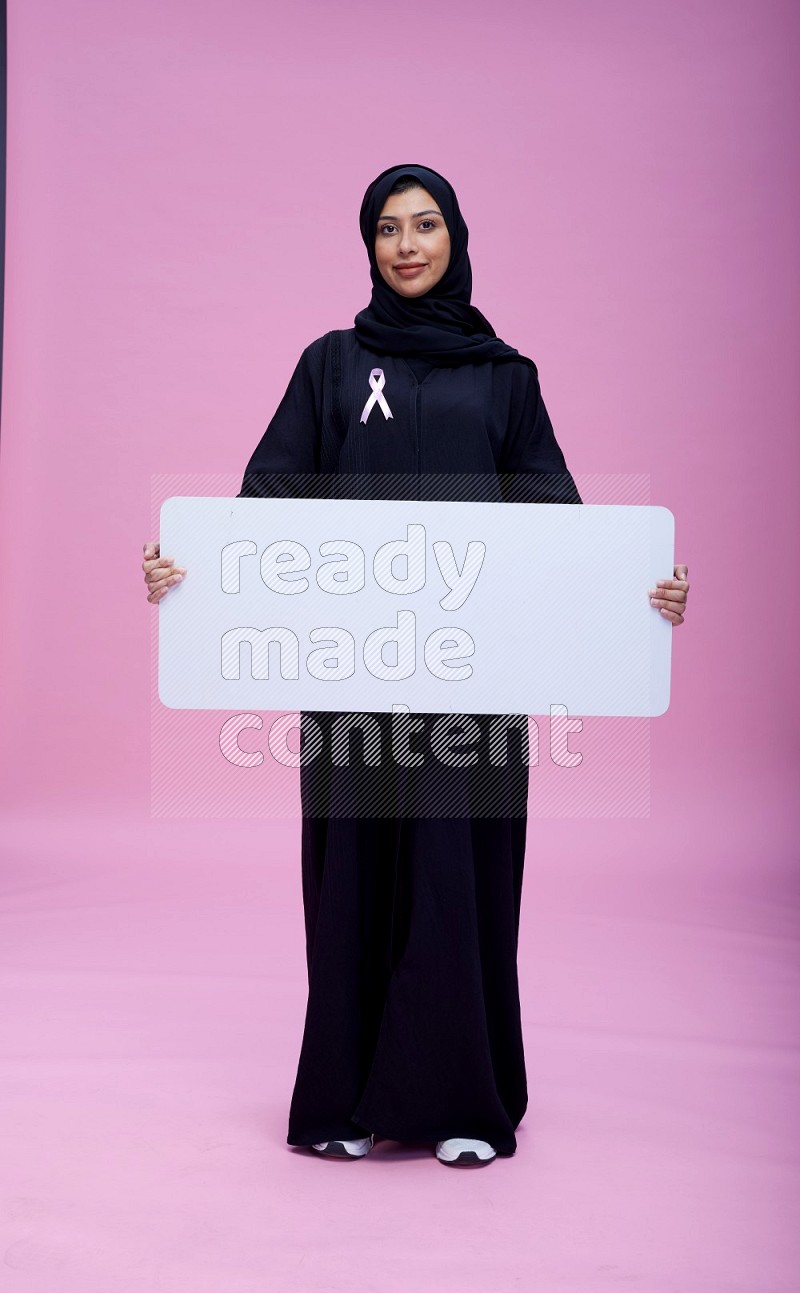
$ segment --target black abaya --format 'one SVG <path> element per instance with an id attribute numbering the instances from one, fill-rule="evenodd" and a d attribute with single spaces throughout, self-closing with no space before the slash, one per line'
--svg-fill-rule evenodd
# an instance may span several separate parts
<path id="1" fill-rule="evenodd" d="M 434 1142 L 458 1136 L 486 1140 L 501 1154 L 513 1154 L 527 1095 L 517 972 L 517 949 L 526 829 L 528 776 L 527 716 L 519 716 L 518 734 L 510 733 L 506 766 L 489 765 L 483 739 L 477 766 L 409 768 L 382 766 L 380 776 L 358 764 L 359 738 L 350 742 L 355 768 L 332 766 L 329 735 L 337 714 L 303 714 L 303 726 L 317 722 L 324 752 L 301 767 L 302 877 L 309 992 L 300 1057 L 290 1108 L 287 1142 L 296 1146 L 375 1133 L 392 1139 Z M 241 495 L 427 498 L 580 503 L 541 397 L 535 365 L 519 362 L 464 364 L 450 368 L 371 352 L 348 330 L 341 333 L 340 377 L 327 333 L 304 350 L 285 396 L 247 467 Z M 362 423 L 373 369 L 381 368 L 391 420 L 376 403 Z M 373 714 L 387 751 L 392 729 L 403 717 Z M 425 720 L 421 749 L 438 715 L 417 716 Z M 469 716 L 485 732 L 495 716 Z"/>

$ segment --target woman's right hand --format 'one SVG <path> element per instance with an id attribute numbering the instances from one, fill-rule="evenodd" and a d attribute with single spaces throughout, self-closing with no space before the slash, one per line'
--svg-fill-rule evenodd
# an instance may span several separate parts
<path id="1" fill-rule="evenodd" d="M 163 598 L 170 588 L 182 581 L 187 569 L 175 566 L 173 557 L 160 557 L 160 544 L 151 542 L 144 545 L 144 558 L 142 566 L 148 590 L 147 600 L 155 604 Z"/>

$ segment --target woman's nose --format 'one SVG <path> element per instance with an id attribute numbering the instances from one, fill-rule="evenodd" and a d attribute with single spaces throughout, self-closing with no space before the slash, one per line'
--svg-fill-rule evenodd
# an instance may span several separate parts
<path id="1" fill-rule="evenodd" d="M 408 254 L 416 250 L 416 243 L 414 237 L 414 231 L 410 229 L 402 232 L 399 250 L 401 254 Z"/>

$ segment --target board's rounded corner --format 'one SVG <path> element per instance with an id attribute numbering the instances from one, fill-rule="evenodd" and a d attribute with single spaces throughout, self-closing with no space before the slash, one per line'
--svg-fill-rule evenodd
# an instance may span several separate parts
<path id="1" fill-rule="evenodd" d="M 651 511 L 664 514 L 668 519 L 673 529 L 674 529 L 676 519 L 674 514 L 670 508 L 665 505 L 655 504 L 651 506 Z"/>
<path id="2" fill-rule="evenodd" d="M 652 712 L 650 716 L 653 717 L 660 717 L 667 713 L 670 707 L 671 699 L 671 695 L 668 693 L 663 708 L 657 709 Z"/>
<path id="3" fill-rule="evenodd" d="M 162 501 L 159 511 L 159 516 L 162 526 L 165 517 L 171 510 L 182 502 L 182 496 L 178 495 L 171 495 Z"/>
<path id="4" fill-rule="evenodd" d="M 160 681 L 157 693 L 159 703 L 165 708 L 172 710 L 178 710 L 185 707 L 173 699 L 167 694 L 168 689 L 164 689 Z"/>

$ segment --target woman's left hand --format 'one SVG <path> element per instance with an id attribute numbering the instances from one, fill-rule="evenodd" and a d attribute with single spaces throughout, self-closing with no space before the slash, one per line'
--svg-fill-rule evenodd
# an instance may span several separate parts
<path id="1" fill-rule="evenodd" d="M 674 570 L 674 578 L 670 580 L 659 580 L 654 588 L 647 590 L 652 605 L 675 626 L 683 624 L 689 587 L 687 579 L 688 569 L 687 565 L 675 565 Z"/>

